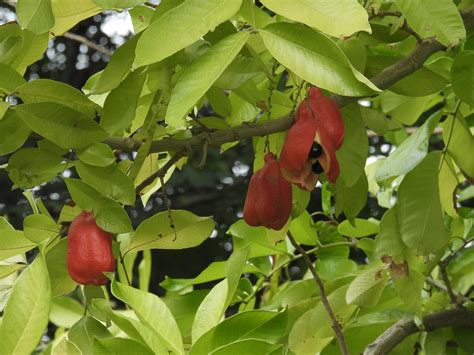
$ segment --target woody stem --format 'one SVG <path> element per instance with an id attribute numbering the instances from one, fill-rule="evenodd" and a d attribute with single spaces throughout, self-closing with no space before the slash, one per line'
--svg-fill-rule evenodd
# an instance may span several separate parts
<path id="1" fill-rule="evenodd" d="M 319 288 L 321 300 L 330 318 L 332 323 L 332 327 L 334 331 L 339 344 L 339 346 L 343 355 L 349 355 L 349 353 L 345 339 L 343 335 L 341 327 L 331 306 L 327 297 L 324 285 L 322 281 L 312 263 L 307 253 L 297 242 L 289 230 L 287 234 L 291 243 L 295 248 L 302 256 L 316 283 L 318 288 Z"/>

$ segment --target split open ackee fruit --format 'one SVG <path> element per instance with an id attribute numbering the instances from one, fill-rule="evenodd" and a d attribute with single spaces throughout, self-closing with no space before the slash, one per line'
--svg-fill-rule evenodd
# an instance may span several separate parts
<path id="1" fill-rule="evenodd" d="M 315 187 L 320 174 L 324 173 L 328 180 L 334 183 L 339 175 L 339 165 L 335 151 L 341 147 L 344 137 L 344 127 L 340 111 L 335 101 L 323 95 L 320 89 L 313 87 L 308 90 L 308 97 L 299 104 L 294 124 L 289 129 L 280 157 L 281 172 L 286 180 L 308 191 L 312 191 Z"/>
<path id="2" fill-rule="evenodd" d="M 292 206 L 292 193 L 291 184 L 283 178 L 280 170 L 280 166 L 274 154 L 268 153 L 264 156 L 265 164 L 263 168 L 255 172 L 250 181 L 244 206 L 244 219 L 246 223 L 252 226 L 264 226 L 276 230 L 281 230 L 290 217 Z"/>
<path id="3" fill-rule="evenodd" d="M 92 212 L 84 211 L 74 219 L 69 228 L 68 234 L 67 257 L 67 269 L 69 274 L 73 280 L 80 284 L 87 285 L 106 285 L 108 278 L 102 273 L 107 272 L 114 272 L 116 264 L 112 251 L 112 234 L 105 231 L 98 227 L 96 223 Z"/>

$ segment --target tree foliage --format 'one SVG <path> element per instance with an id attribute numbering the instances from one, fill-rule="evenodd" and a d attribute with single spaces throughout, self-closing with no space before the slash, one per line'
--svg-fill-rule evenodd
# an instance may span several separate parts
<path id="1" fill-rule="evenodd" d="M 474 6 L 471 1 L 261 0 L 163 0 L 158 4 L 137 0 L 20 0 L 13 7 L 17 20 L 0 25 L 0 155 L 9 159 L 4 168 L 15 189 L 24 190 L 33 212 L 24 218 L 23 229 L 15 230 L 5 217 L 0 217 L 0 352 L 7 354 L 130 354 L 246 354 L 384 354 L 406 354 L 421 350 L 426 354 L 474 352 L 471 335 L 474 328 L 473 286 L 474 282 L 474 158 Z M 320 88 L 341 107 L 345 129 L 344 142 L 337 153 L 341 171 L 335 184 L 322 177 L 317 187 L 321 197 L 321 211 L 307 210 L 311 193 L 293 186 L 292 216 L 281 231 L 249 226 L 240 218 L 225 232 L 232 240 L 233 253 L 228 260 L 211 262 L 196 278 L 165 278 L 163 298 L 150 292 L 151 251 L 196 248 L 215 233 L 214 217 L 171 208 L 165 185 L 186 166 L 192 153 L 201 153 L 200 169 L 209 170 L 208 155 L 235 149 L 238 144 L 250 139 L 254 154 L 254 172 L 262 167 L 266 150 L 279 156 L 298 104 L 304 99 L 309 85 Z M 117 262 L 117 273 L 107 273 L 108 287 L 75 284 L 66 271 L 68 225 L 83 210 L 92 211 L 99 228 L 114 234 L 113 249 Z M 54 79 L 25 80 L 25 72 L 47 52 L 48 40 L 65 36 L 111 56 L 106 68 L 89 77 L 81 90 Z M 67 32 L 77 24 L 103 11 L 129 12 L 135 34 L 112 53 L 87 39 Z M 38 186 L 56 178 L 63 179 L 73 203 L 64 205 L 57 219 L 34 194 Z M 161 191 L 166 209 L 133 226 L 127 210 L 130 206 L 145 208 L 151 197 Z M 385 157 L 372 155 L 367 137 L 378 137 L 388 143 Z M 383 216 L 360 214 L 370 200 L 384 211 Z M 307 270 L 302 276 L 291 272 L 296 265 Z M 133 159 L 120 159 L 122 152 L 130 153 Z M 42 340 L 49 327 L 57 330 Z M 74 171 L 73 178 L 63 172 Z"/>

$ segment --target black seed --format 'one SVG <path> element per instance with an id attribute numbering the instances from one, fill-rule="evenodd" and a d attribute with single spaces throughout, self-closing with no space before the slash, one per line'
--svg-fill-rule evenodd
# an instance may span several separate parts
<path id="1" fill-rule="evenodd" d="M 319 174 L 323 172 L 324 170 L 320 163 L 319 162 L 318 160 L 317 162 L 315 162 L 312 166 L 312 170 L 315 174 Z"/>
<path id="2" fill-rule="evenodd" d="M 323 151 L 323 150 L 320 144 L 314 142 L 309 153 L 309 158 L 316 159 L 320 157 L 322 155 Z"/>

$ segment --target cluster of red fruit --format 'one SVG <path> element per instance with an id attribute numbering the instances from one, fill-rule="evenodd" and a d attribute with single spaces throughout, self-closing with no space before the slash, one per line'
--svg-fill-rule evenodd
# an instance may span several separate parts
<path id="1" fill-rule="evenodd" d="M 336 156 L 336 151 L 342 144 L 344 136 L 344 128 L 339 108 L 333 100 L 324 96 L 318 88 L 311 88 L 306 99 L 298 107 L 295 122 L 289 130 L 279 160 L 271 153 L 266 154 L 264 167 L 252 176 L 246 198 L 244 209 L 244 218 L 247 224 L 254 226 L 263 226 L 277 230 L 282 229 L 290 217 L 292 206 L 292 182 L 301 188 L 310 191 L 314 189 L 320 174 L 324 172 L 329 181 L 335 182 L 339 174 L 339 166 Z M 96 223 L 92 212 L 84 211 L 71 222 L 68 235 L 67 269 L 72 279 L 80 284 L 105 285 L 108 280 L 103 272 L 114 272 L 116 264 L 112 251 L 112 235 L 99 227 Z"/>
<path id="2" fill-rule="evenodd" d="M 273 153 L 267 153 L 264 158 L 265 163 L 263 168 L 255 172 L 251 178 L 244 206 L 244 219 L 250 226 L 263 226 L 280 231 L 287 222 L 290 216 L 292 208 L 292 195 L 291 182 L 306 191 L 312 191 L 315 187 L 320 174 L 324 173 L 328 180 L 334 183 L 339 175 L 339 165 L 335 151 L 341 147 L 344 136 L 344 127 L 340 111 L 336 103 L 331 99 L 323 95 L 320 89 L 313 87 L 308 90 L 307 98 L 300 103 L 297 109 L 295 122 L 289 130 L 281 152 L 279 162 Z"/>

